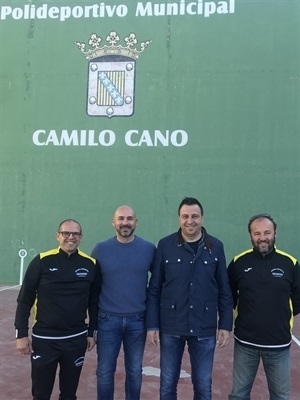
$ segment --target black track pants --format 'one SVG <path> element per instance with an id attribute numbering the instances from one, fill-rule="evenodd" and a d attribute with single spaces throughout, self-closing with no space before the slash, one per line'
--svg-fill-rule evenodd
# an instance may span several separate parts
<path id="1" fill-rule="evenodd" d="M 87 339 L 85 334 L 74 338 L 68 339 L 51 340 L 32 337 L 33 354 L 31 356 L 31 361 L 32 369 L 31 373 L 32 379 L 32 390 L 33 400 L 50 400 L 54 384 L 57 368 L 59 364 L 59 385 L 60 393 L 59 400 L 77 400 L 76 394 L 87 345 Z"/>

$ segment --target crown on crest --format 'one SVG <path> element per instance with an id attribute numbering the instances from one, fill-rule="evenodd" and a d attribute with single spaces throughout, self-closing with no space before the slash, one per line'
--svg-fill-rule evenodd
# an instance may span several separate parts
<path id="1" fill-rule="evenodd" d="M 120 55 L 127 56 L 133 59 L 138 59 L 140 54 L 145 50 L 152 41 L 150 40 L 144 41 L 140 43 L 140 48 L 138 49 L 134 47 L 138 42 L 135 33 L 131 33 L 126 37 L 124 39 L 126 46 L 119 44 L 120 39 L 116 31 L 111 31 L 106 38 L 106 44 L 100 47 L 101 42 L 103 41 L 101 37 L 97 36 L 97 34 L 92 33 L 88 42 L 89 48 L 87 49 L 85 43 L 78 42 L 74 42 L 85 56 L 86 59 L 89 60 L 99 57 L 110 55 Z"/>

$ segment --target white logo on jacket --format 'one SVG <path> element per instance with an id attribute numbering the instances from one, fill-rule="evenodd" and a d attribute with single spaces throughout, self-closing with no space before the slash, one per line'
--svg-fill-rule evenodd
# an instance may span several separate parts
<path id="1" fill-rule="evenodd" d="M 81 278 L 83 277 L 87 277 L 88 273 L 89 273 L 88 269 L 82 268 L 80 268 L 76 270 L 75 271 L 76 276 Z"/>
<path id="2" fill-rule="evenodd" d="M 284 275 L 284 271 L 282 269 L 278 268 L 273 268 L 271 271 L 272 276 L 276 278 L 282 278 Z"/>

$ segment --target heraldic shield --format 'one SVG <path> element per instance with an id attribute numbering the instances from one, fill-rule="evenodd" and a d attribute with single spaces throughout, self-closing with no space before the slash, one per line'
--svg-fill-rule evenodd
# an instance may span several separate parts
<path id="1" fill-rule="evenodd" d="M 134 110 L 135 71 L 137 66 L 132 58 L 120 55 L 109 55 L 102 57 L 98 57 L 89 61 L 88 68 L 88 82 L 87 105 L 87 114 L 91 116 L 105 116 L 109 117 L 118 116 L 129 116 L 133 114 Z"/>

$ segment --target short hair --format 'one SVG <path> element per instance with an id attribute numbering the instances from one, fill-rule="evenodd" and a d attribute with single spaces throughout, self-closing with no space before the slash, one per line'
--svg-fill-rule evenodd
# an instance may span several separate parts
<path id="1" fill-rule="evenodd" d="M 82 228 L 80 223 L 74 219 L 68 219 L 64 220 L 60 223 L 58 227 L 58 231 L 56 232 L 60 232 L 60 229 L 63 224 L 67 222 L 74 222 L 79 225 L 80 229 L 80 233 L 82 233 Z"/>
<path id="2" fill-rule="evenodd" d="M 251 230 L 251 224 L 257 219 L 265 218 L 272 222 L 273 224 L 274 230 L 276 230 L 277 226 L 276 222 L 274 220 L 271 216 L 272 215 L 268 214 L 262 213 L 264 214 L 258 214 L 251 217 L 248 222 L 248 231 L 250 234 Z"/>
<path id="3" fill-rule="evenodd" d="M 190 197 L 185 197 L 181 202 L 179 205 L 178 210 L 178 215 L 180 215 L 180 211 L 183 205 L 187 205 L 189 206 L 194 205 L 198 205 L 201 211 L 202 216 L 204 214 L 202 205 L 201 204 L 196 198 Z"/>

